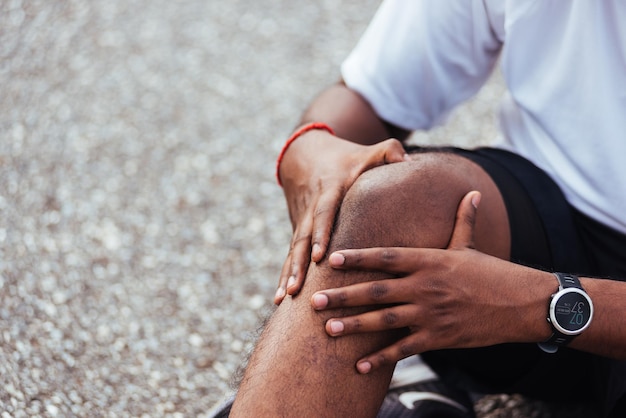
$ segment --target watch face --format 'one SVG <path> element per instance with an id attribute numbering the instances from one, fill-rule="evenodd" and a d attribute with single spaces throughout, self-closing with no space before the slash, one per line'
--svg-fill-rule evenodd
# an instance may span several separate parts
<path id="1" fill-rule="evenodd" d="M 557 293 L 552 300 L 550 312 L 552 322 L 555 327 L 561 332 L 568 335 L 576 335 L 582 332 L 590 323 L 593 313 L 593 307 L 590 299 L 582 290 L 575 288 L 567 288 Z"/>

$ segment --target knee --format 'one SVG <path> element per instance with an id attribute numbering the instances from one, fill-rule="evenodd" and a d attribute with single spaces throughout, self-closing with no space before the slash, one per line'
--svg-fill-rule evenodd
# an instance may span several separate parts
<path id="1" fill-rule="evenodd" d="M 458 204 L 463 196 L 472 189 L 472 183 L 445 154 L 425 154 L 410 162 L 386 165 L 368 171 L 357 180 L 347 193 L 338 216 L 335 233 L 337 247 L 362 246 L 414 246 L 445 247 L 451 234 Z"/>

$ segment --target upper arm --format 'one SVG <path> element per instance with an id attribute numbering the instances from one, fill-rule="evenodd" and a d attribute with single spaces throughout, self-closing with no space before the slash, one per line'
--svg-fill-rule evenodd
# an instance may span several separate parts
<path id="1" fill-rule="evenodd" d="M 385 121 L 379 117 L 368 101 L 357 92 L 348 87 L 341 81 L 321 92 L 313 101 L 302 117 L 300 124 L 317 121 L 322 121 L 331 126 L 337 136 L 363 145 L 371 145 L 393 137 L 400 140 L 406 139 L 410 132 Z"/>
<path id="2" fill-rule="evenodd" d="M 405 130 L 430 128 L 440 120 L 457 104 L 473 95 L 485 82 L 492 70 L 502 45 L 499 37 L 492 27 L 494 16 L 488 12 L 483 0 L 428 0 L 414 1 L 388 0 L 382 4 L 364 35 L 342 66 L 342 74 L 347 85 L 359 93 L 368 101 L 380 118 Z"/>

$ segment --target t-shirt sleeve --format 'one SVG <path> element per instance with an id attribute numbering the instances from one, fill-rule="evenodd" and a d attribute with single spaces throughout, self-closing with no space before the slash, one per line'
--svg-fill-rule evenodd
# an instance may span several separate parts
<path id="1" fill-rule="evenodd" d="M 497 12 L 489 10 L 484 0 L 388 0 L 383 2 L 357 45 L 342 65 L 342 76 L 347 86 L 358 92 L 367 100 L 382 119 L 406 129 L 427 129 L 438 123 L 455 105 L 476 93 L 490 75 L 502 45 L 500 38 L 493 26 L 494 19 L 498 19 Z"/>

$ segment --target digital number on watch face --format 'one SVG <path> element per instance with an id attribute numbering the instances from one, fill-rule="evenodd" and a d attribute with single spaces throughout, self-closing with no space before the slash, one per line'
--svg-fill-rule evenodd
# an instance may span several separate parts
<path id="1" fill-rule="evenodd" d="M 555 318 L 560 326 L 567 331 L 578 331 L 587 324 L 591 314 L 591 307 L 586 298 L 580 294 L 572 292 L 573 293 L 566 293 L 559 298 L 554 310 Z"/>

